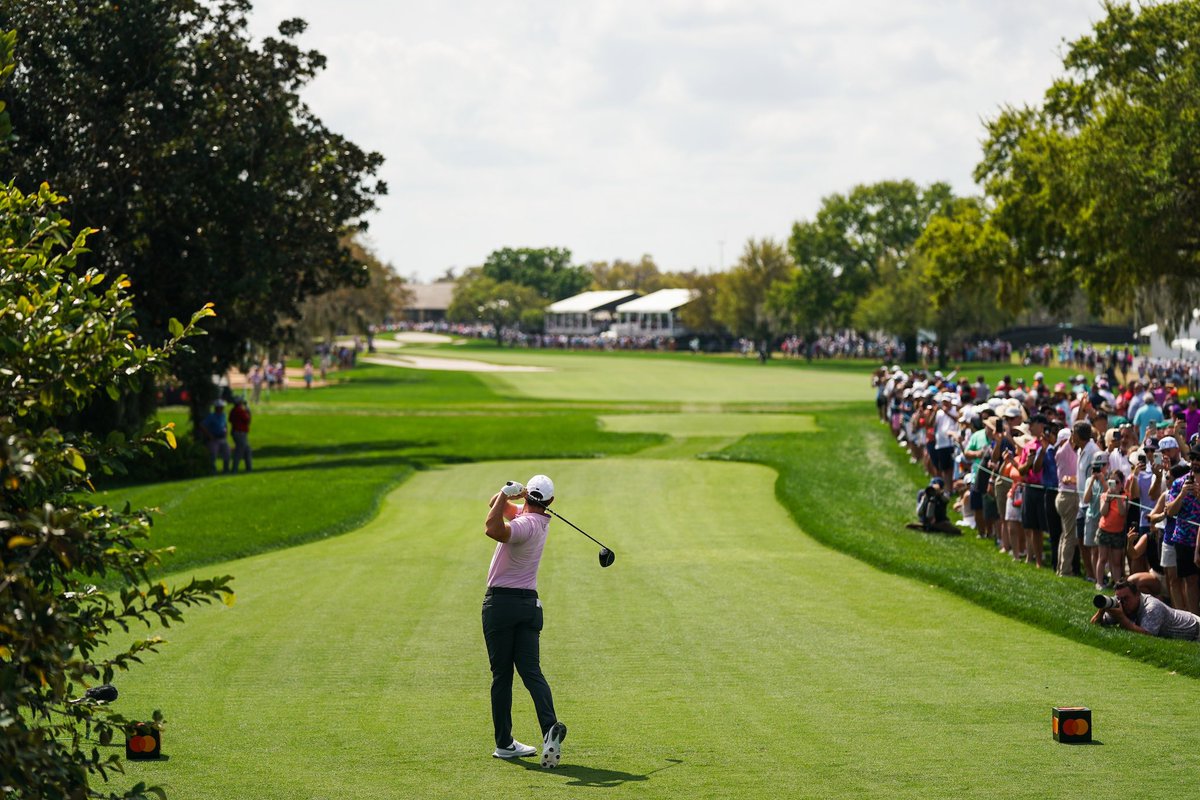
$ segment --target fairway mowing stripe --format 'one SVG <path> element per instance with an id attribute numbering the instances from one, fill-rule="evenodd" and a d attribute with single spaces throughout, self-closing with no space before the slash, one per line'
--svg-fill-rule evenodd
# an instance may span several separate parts
<path id="1" fill-rule="evenodd" d="M 1064 797 L 1077 789 L 1081 774 L 1114 793 L 1163 792 L 1200 768 L 1190 749 L 1171 769 L 1152 773 L 1127 769 L 1148 748 L 1168 747 L 1160 731 L 1195 732 L 1191 709 L 1161 705 L 1163 673 L 999 617 L 947 593 L 873 570 L 802 535 L 773 497 L 771 470 L 739 463 L 612 460 L 477 463 L 418 473 L 388 497 L 373 523 L 344 536 L 221 566 L 248 602 L 192 613 L 164 651 L 121 687 L 123 708 L 162 708 L 168 717 L 167 763 L 129 765 L 128 780 L 168 781 L 196 797 L 486 797 L 518 793 L 565 796 L 578 786 L 602 785 L 652 798 L 892 797 Z M 487 499 L 503 481 L 544 471 L 557 481 L 556 508 L 614 549 L 618 560 L 607 570 L 596 565 L 596 546 L 553 519 L 539 586 L 545 608 L 542 662 L 571 735 L 559 774 L 530 771 L 490 759 L 489 679 L 478 613 L 492 544 L 481 533 Z M 1096 707 L 1097 737 L 1107 746 L 1072 750 L 1049 741 L 1049 707 L 1064 700 Z M 531 704 L 518 679 L 514 687 L 514 734 L 525 742 L 538 738 Z M 265 743 L 271 757 L 238 747 L 231 730 Z M 460 758 L 444 759 L 435 747 L 442 740 L 460 743 Z M 1147 730 L 1138 709 L 1157 708 L 1158 726 Z"/>

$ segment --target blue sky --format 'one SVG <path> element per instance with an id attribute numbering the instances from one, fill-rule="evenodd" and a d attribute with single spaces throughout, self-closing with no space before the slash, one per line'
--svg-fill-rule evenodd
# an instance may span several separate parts
<path id="1" fill-rule="evenodd" d="M 1004 104 L 1036 102 L 1061 68 L 1062 43 L 1081 37 L 1102 14 L 1098 0 L 843 0 L 839 3 L 760 0 L 593 0 L 589 3 L 497 0 L 427 3 L 368 0 L 256 0 L 251 28 L 262 36 L 287 17 L 302 17 L 311 24 L 301 43 L 326 54 L 329 65 L 304 96 L 328 126 L 386 157 L 383 175 L 391 190 L 370 220 L 369 240 L 378 254 L 404 276 L 427 280 L 448 269 L 479 265 L 489 252 L 503 246 L 570 247 L 577 263 L 652 255 L 662 269 L 715 269 L 733 264 L 749 236 L 786 238 L 794 221 L 814 215 L 822 197 L 860 183 L 895 178 L 950 182 L 960 194 L 977 191 L 970 176 L 979 157 L 982 122 Z"/>

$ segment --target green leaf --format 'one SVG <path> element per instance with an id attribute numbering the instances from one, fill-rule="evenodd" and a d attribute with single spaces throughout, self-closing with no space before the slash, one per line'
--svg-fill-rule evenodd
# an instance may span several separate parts
<path id="1" fill-rule="evenodd" d="M 168 327 L 171 335 L 176 338 L 181 337 L 184 331 L 184 328 L 181 322 L 173 317 L 169 319 Z"/>
<path id="2" fill-rule="evenodd" d="M 113 401 L 119 401 L 121 396 L 119 389 L 114 384 L 107 384 L 105 387 L 106 392 Z"/>

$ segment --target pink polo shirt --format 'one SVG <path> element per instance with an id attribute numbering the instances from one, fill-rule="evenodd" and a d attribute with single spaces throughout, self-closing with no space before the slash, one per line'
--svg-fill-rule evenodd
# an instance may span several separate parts
<path id="1" fill-rule="evenodd" d="M 532 512 L 522 513 L 509 522 L 511 533 L 509 541 L 497 543 L 487 577 L 487 586 L 537 590 L 537 573 L 548 532 L 549 516 Z"/>

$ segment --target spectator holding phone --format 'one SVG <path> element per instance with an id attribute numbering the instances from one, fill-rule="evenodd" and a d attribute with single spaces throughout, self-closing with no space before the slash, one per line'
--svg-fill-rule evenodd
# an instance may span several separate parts
<path id="1" fill-rule="evenodd" d="M 1124 562 L 1127 543 L 1126 531 L 1127 498 L 1124 492 L 1124 481 L 1121 472 L 1113 470 L 1105 476 L 1105 488 L 1100 497 L 1100 510 L 1098 539 L 1099 553 L 1097 560 L 1097 584 L 1106 565 L 1114 583 L 1120 582 L 1124 577 Z"/>
<path id="2" fill-rule="evenodd" d="M 1197 529 L 1200 524 L 1200 479 L 1200 462 L 1192 465 L 1188 474 L 1173 481 L 1167 493 L 1166 513 L 1175 519 L 1174 530 L 1169 539 L 1175 550 L 1177 573 L 1182 584 L 1185 608 L 1193 613 L 1200 611 L 1200 557 L 1196 555 Z"/>
<path id="3" fill-rule="evenodd" d="M 1102 508 L 1102 498 L 1104 483 L 1108 468 L 1107 454 L 1101 452 L 1094 457 L 1083 495 L 1082 504 L 1086 509 L 1083 540 L 1083 556 L 1089 566 L 1087 570 L 1095 585 L 1098 592 L 1104 589 L 1104 564 L 1099 558 L 1100 553 L 1098 544 L 1097 535 Z"/>

